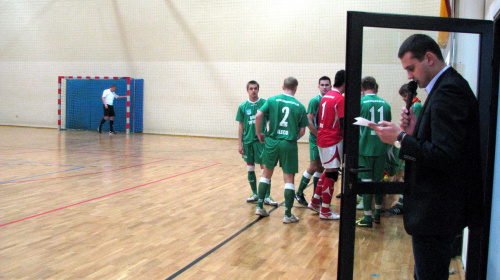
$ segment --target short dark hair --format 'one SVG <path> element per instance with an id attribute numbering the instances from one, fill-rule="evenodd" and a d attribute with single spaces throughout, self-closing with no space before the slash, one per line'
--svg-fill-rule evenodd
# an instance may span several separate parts
<path id="1" fill-rule="evenodd" d="M 114 88 L 112 87 L 116 88 L 118 87 L 114 84 L 112 84 L 110 88 Z"/>
<path id="2" fill-rule="evenodd" d="M 298 80 L 296 78 L 292 77 L 289 77 L 284 80 L 284 87 L 287 89 L 291 90 L 295 89 L 298 85 Z"/>
<path id="3" fill-rule="evenodd" d="M 328 80 L 331 85 L 331 79 L 327 76 L 323 76 L 318 80 L 318 84 L 321 84 L 319 83 L 323 80 Z"/>
<path id="4" fill-rule="evenodd" d="M 408 88 L 408 84 L 404 84 L 400 87 L 399 91 L 399 95 L 403 96 L 404 95 L 408 96 L 410 92 Z M 416 97 L 417 93 L 415 90 L 415 95 Z"/>
<path id="5" fill-rule="evenodd" d="M 361 86 L 363 90 L 371 90 L 378 91 L 378 85 L 375 79 L 376 78 L 374 78 L 370 76 L 367 76 L 363 78 L 361 82 Z"/>
<path id="6" fill-rule="evenodd" d="M 252 80 L 248 82 L 246 86 L 247 90 L 248 90 L 250 85 L 257 85 L 257 88 L 260 88 L 260 85 L 254 80 Z"/>
<path id="7" fill-rule="evenodd" d="M 413 58 L 415 58 L 422 62 L 426 53 L 430 52 L 436 55 L 439 60 L 444 61 L 439 45 L 429 36 L 424 34 L 413 34 L 404 41 L 400 47 L 398 53 L 398 58 L 402 58 L 407 52 L 411 52 Z"/>
<path id="8" fill-rule="evenodd" d="M 336 73 L 333 86 L 337 88 L 342 86 L 345 82 L 345 78 L 346 74 L 345 75 L 345 70 L 340 70 Z"/>

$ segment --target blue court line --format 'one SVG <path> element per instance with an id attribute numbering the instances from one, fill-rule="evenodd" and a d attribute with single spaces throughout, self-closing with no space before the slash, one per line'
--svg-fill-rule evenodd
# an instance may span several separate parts
<path id="1" fill-rule="evenodd" d="M 216 251 L 244 232 L 250 228 L 258 222 L 264 218 L 265 217 L 260 217 L 255 220 L 222 242 L 201 256 L 173 274 L 167 278 L 165 279 L 167 280 L 171 280 L 175 278 L 195 265 Z M 280 207 L 284 205 L 284 201 L 276 207 L 267 212 L 271 213 Z"/>
<path id="2" fill-rule="evenodd" d="M 24 163 L 19 163 L 17 164 L 9 164 L 0 166 L 0 168 L 14 166 L 21 165 Z"/>
<path id="3" fill-rule="evenodd" d="M 10 160 L 0 159 L 0 161 L 2 161 L 19 162 L 19 163 L 14 165 L 31 164 L 48 165 L 66 167 L 76 167 L 74 168 L 68 169 L 60 171 L 53 172 L 36 175 L 22 178 L 15 179 L 4 181 L 0 181 L 0 184 L 8 183 L 27 179 L 30 179 L 43 176 L 55 174 L 65 172 L 67 172 L 79 169 L 86 168 L 85 166 L 69 165 L 52 164 L 48 163 L 33 162 L 27 161 L 22 161 Z"/>

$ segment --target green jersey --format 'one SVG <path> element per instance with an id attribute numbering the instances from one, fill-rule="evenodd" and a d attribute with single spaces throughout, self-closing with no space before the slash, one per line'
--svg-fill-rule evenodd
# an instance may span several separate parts
<path id="1" fill-rule="evenodd" d="M 391 121 L 392 119 L 390 105 L 384 100 L 375 94 L 366 94 L 361 100 L 361 109 L 360 116 L 373 122 L 377 123 L 381 121 Z M 364 126 L 360 126 L 359 156 L 385 156 L 389 147 L 389 145 L 382 142 L 373 129 Z"/>
<path id="2" fill-rule="evenodd" d="M 316 117 L 319 110 L 319 107 L 322 96 L 321 94 L 318 94 L 310 100 L 307 110 L 307 114 L 314 114 L 315 116 L 313 119 L 313 124 L 316 129 L 318 128 L 317 122 L 317 118 Z M 309 142 L 316 143 L 317 137 L 313 134 L 310 131 Z"/>
<path id="3" fill-rule="evenodd" d="M 243 137 L 242 141 L 244 145 L 248 145 L 255 141 L 259 141 L 256 135 L 255 124 L 255 117 L 259 108 L 265 103 L 266 99 L 259 98 L 256 102 L 252 102 L 248 100 L 240 104 L 237 113 L 236 117 L 236 121 L 242 122 L 244 126 Z M 263 119 L 261 131 L 265 132 L 266 121 Z"/>
<path id="4" fill-rule="evenodd" d="M 269 98 L 259 110 L 261 111 L 269 122 L 269 130 L 266 134 L 266 136 L 276 140 L 280 140 L 297 141 L 298 139 L 300 128 L 309 126 L 309 124 L 305 107 L 293 96 L 285 94 L 282 94 Z"/>
<path id="5" fill-rule="evenodd" d="M 422 107 L 422 103 L 420 101 L 418 102 L 413 103 L 413 110 L 417 118 L 419 117 L 423 106 Z"/>

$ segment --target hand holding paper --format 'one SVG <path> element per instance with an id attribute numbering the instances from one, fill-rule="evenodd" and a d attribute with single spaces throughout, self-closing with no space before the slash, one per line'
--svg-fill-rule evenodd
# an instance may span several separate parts
<path id="1" fill-rule="evenodd" d="M 366 119 L 362 117 L 356 117 L 355 120 L 357 121 L 352 124 L 356 125 L 365 126 L 369 126 L 370 124 L 376 126 L 380 126 L 380 125 Z"/>

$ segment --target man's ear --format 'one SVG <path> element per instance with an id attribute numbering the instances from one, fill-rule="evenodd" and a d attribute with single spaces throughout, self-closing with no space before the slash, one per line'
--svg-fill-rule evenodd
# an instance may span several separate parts
<path id="1" fill-rule="evenodd" d="M 435 63 L 436 59 L 437 59 L 435 54 L 431 52 L 427 52 L 424 56 L 424 58 L 426 61 L 428 65 L 433 65 Z"/>

